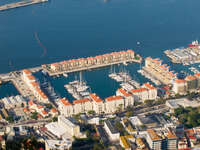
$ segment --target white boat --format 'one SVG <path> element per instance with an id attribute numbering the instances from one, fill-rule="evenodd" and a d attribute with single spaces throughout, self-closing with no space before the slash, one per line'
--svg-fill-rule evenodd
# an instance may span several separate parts
<path id="1" fill-rule="evenodd" d="M 64 78 L 65 77 L 68 77 L 68 74 L 67 73 L 63 73 Z"/>
<path id="2" fill-rule="evenodd" d="M 123 63 L 126 67 L 128 65 L 127 62 L 124 61 Z"/>
<path id="3" fill-rule="evenodd" d="M 90 93 L 86 91 L 87 92 L 80 92 L 81 96 L 88 96 Z"/>
<path id="4" fill-rule="evenodd" d="M 78 84 L 80 82 L 78 80 L 74 80 L 76 81 L 69 82 L 69 84 L 74 85 L 74 84 Z"/>
<path id="5" fill-rule="evenodd" d="M 112 78 L 117 76 L 117 74 L 116 73 L 112 73 L 108 75 L 110 76 L 108 77 Z"/>
<path id="6" fill-rule="evenodd" d="M 77 91 L 80 92 L 86 91 L 89 87 L 85 85 L 81 86 L 81 84 L 78 88 L 77 86 Z"/>

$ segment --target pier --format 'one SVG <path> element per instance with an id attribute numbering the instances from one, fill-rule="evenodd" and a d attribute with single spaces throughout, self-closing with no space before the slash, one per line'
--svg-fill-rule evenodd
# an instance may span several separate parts
<path id="1" fill-rule="evenodd" d="M 14 3 L 7 4 L 0 6 L 0 11 L 2 11 L 15 8 L 22 7 L 35 4 L 39 3 L 48 2 L 48 0 L 25 0 L 23 1 L 22 1 Z"/>

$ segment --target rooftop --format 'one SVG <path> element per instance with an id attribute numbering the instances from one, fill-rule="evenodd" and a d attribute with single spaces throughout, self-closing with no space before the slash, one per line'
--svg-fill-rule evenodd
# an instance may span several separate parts
<path id="1" fill-rule="evenodd" d="M 148 133 L 150 137 L 153 141 L 162 140 L 160 136 L 152 129 L 147 129 L 147 133 Z"/>
<path id="2" fill-rule="evenodd" d="M 151 90 L 156 89 L 155 87 L 148 82 L 146 83 L 144 83 L 144 85 L 147 89 Z"/>
<path id="3" fill-rule="evenodd" d="M 104 100 L 108 101 L 121 100 L 124 98 L 121 96 L 111 96 L 109 97 L 108 97 Z"/>
<path id="4" fill-rule="evenodd" d="M 66 106 L 72 105 L 66 98 L 62 98 L 61 100 L 60 98 L 61 103 L 65 105 Z"/>
<path id="5" fill-rule="evenodd" d="M 106 120 L 105 123 L 111 132 L 112 134 L 116 134 L 119 133 L 116 128 L 115 128 L 110 120 Z"/>
<path id="6" fill-rule="evenodd" d="M 126 89 L 121 88 L 116 91 L 118 91 L 122 94 L 124 94 L 122 95 L 126 97 L 133 96 L 125 90 Z"/>
<path id="7" fill-rule="evenodd" d="M 77 126 L 70 121 L 70 120 L 65 117 L 61 115 L 57 117 L 59 118 L 58 119 L 63 122 L 68 126 L 72 128 L 76 127 Z"/>
<path id="8" fill-rule="evenodd" d="M 183 83 L 187 83 L 186 82 L 185 80 L 178 79 L 174 81 L 179 84 Z"/>
<path id="9" fill-rule="evenodd" d="M 45 141 L 48 146 L 49 149 L 68 149 L 72 146 L 72 142 L 68 140 L 47 140 Z"/>
<path id="10" fill-rule="evenodd" d="M 190 81 L 191 80 L 195 80 L 196 78 L 197 77 L 193 76 L 190 75 L 186 77 L 185 80 Z"/>
<path id="11" fill-rule="evenodd" d="M 93 100 L 98 103 L 99 102 L 103 102 L 103 100 L 99 97 L 95 94 L 97 93 L 93 93 L 89 95 L 91 98 Z"/>
<path id="12" fill-rule="evenodd" d="M 145 88 L 140 88 L 138 89 L 134 89 L 130 91 L 133 93 L 138 93 L 143 92 L 148 90 Z"/>
<path id="13" fill-rule="evenodd" d="M 90 102 L 90 99 L 86 98 L 83 99 L 78 100 L 74 100 L 73 103 L 73 104 L 77 104 L 82 103 Z"/>

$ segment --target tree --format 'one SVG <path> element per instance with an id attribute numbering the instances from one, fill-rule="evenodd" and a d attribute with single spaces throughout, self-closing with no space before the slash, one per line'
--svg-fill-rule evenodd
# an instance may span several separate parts
<path id="1" fill-rule="evenodd" d="M 89 112 L 88 110 L 88 114 L 93 115 L 95 115 L 95 111 L 94 110 L 90 110 Z"/>
<path id="2" fill-rule="evenodd" d="M 33 112 L 31 116 L 31 118 L 37 120 L 38 118 L 37 114 L 38 116 L 38 113 L 37 112 Z"/>
<path id="3" fill-rule="evenodd" d="M 145 100 L 144 103 L 148 106 L 153 106 L 153 104 L 154 100 Z"/>
<path id="4" fill-rule="evenodd" d="M 184 108 L 182 107 L 180 107 L 174 110 L 174 116 L 177 117 L 181 114 L 185 113 L 184 112 Z"/>
<path id="5" fill-rule="evenodd" d="M 121 112 L 123 108 L 123 106 L 124 105 L 120 104 L 119 105 L 117 108 L 117 112 Z"/>
<path id="6" fill-rule="evenodd" d="M 14 121 L 14 120 L 13 116 L 9 115 L 6 119 L 9 123 L 13 123 Z"/>
<path id="7" fill-rule="evenodd" d="M 104 148 L 105 147 L 101 144 L 96 144 L 98 143 L 94 144 L 93 149 L 94 150 L 103 150 Z"/>
<path id="8" fill-rule="evenodd" d="M 133 112 L 131 111 L 129 111 L 125 113 L 126 117 L 132 117 L 133 116 Z"/>
<path id="9" fill-rule="evenodd" d="M 53 108 L 52 104 L 45 104 L 46 108 L 51 109 Z"/>
<path id="10" fill-rule="evenodd" d="M 23 108 L 24 107 L 24 103 L 21 103 L 21 107 Z"/>
<path id="11" fill-rule="evenodd" d="M 57 117 L 53 117 L 52 120 L 54 122 L 58 121 L 58 118 Z"/>

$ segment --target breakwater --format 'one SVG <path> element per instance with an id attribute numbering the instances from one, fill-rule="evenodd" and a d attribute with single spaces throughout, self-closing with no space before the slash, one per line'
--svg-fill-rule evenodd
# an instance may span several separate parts
<path id="1" fill-rule="evenodd" d="M 39 3 L 48 2 L 48 0 L 25 0 L 23 1 L 22 1 L 14 3 L 7 4 L 0 6 L 0 11 L 2 11 L 15 8 L 22 7 L 35 4 Z"/>

